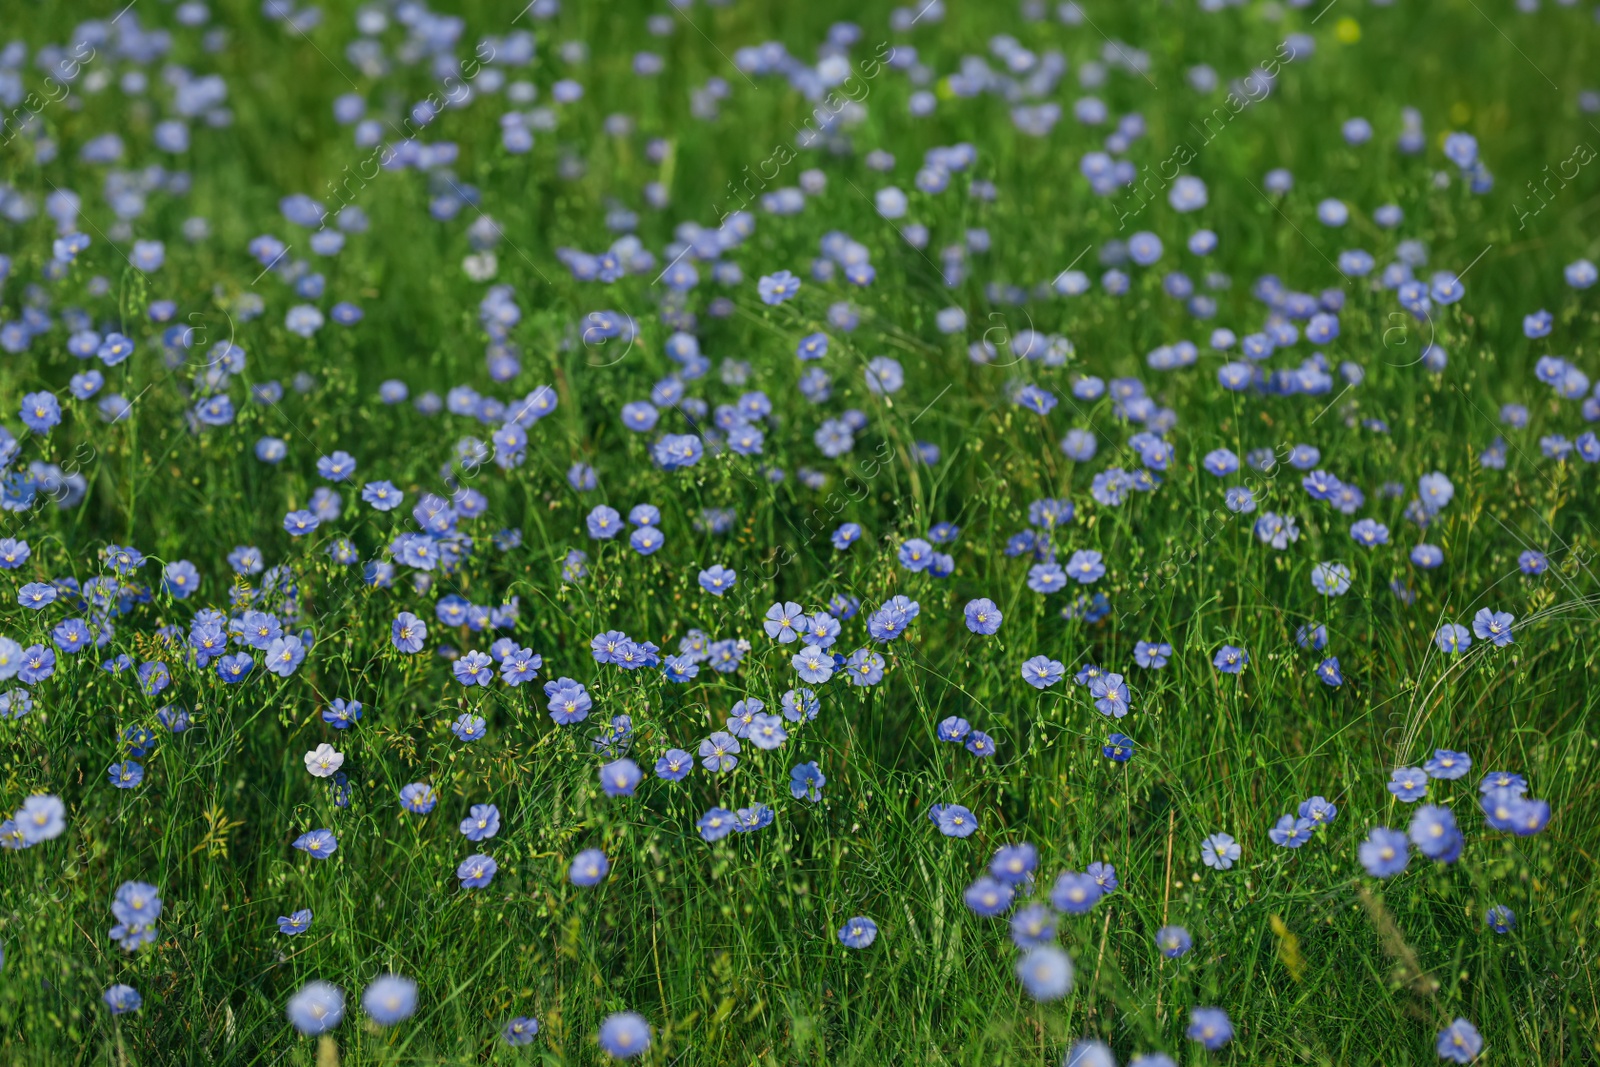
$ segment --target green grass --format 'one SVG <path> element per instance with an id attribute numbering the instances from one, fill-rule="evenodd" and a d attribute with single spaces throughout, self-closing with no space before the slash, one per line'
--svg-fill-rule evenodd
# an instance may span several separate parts
<path id="1" fill-rule="evenodd" d="M 148 107 L 80 87 L 41 114 L 62 159 L 39 168 L 25 135 L 0 148 L 0 180 L 41 200 L 54 186 L 82 192 L 91 246 L 50 298 L 125 325 L 140 351 L 105 377 L 135 408 L 115 425 L 64 392 L 76 361 L 60 327 L 0 361 L 0 409 L 41 388 L 63 396 L 63 425 L 23 440 L 23 456 L 85 475 L 86 502 L 0 516 L 33 557 L 1 580 L 0 634 L 31 646 L 74 610 L 15 608 L 10 584 L 104 573 L 97 550 L 130 543 L 160 562 L 191 558 L 205 578 L 198 598 L 136 606 L 105 651 L 63 657 L 25 718 L 0 723 L 0 808 L 49 791 L 69 805 L 65 836 L 0 858 L 0 1058 L 9 1063 L 314 1063 L 319 1049 L 284 1022 L 285 1000 L 311 978 L 340 984 L 349 1000 L 333 1045 L 344 1064 L 600 1063 L 599 1020 L 632 1009 L 653 1024 L 653 1064 L 1053 1064 L 1082 1035 L 1196 1064 L 1432 1064 L 1437 1030 L 1459 1015 L 1474 1021 L 1492 1064 L 1581 1064 L 1600 1058 L 1597 913 L 1595 469 L 1542 458 L 1538 439 L 1588 428 L 1533 375 L 1537 357 L 1557 351 L 1595 376 L 1596 301 L 1562 284 L 1562 265 L 1600 251 L 1590 231 L 1600 180 L 1587 166 L 1519 229 L 1528 184 L 1600 136 L 1576 102 L 1597 57 L 1590 11 L 1460 2 L 1290 10 L 1266 3 L 1204 15 L 1189 0 L 1086 5 L 1095 24 L 1022 23 L 1011 4 L 960 4 L 905 37 L 941 78 L 1001 31 L 1068 57 L 1063 120 L 1046 139 L 1018 135 L 1001 99 L 941 97 L 934 118 L 907 119 L 908 79 L 889 69 L 869 82 L 852 155 L 798 155 L 771 186 L 820 165 L 829 188 L 792 219 L 759 213 L 735 288 L 703 282 L 690 298 L 707 356 L 750 361 L 748 384 L 690 383 L 713 406 L 761 388 L 775 405 L 761 459 L 721 455 L 666 475 L 616 413 L 671 370 L 654 271 L 606 287 L 571 280 L 557 248 L 604 249 L 613 198 L 640 212 L 639 236 L 659 257 L 681 220 L 713 224 L 729 183 L 788 143 L 810 107 L 779 78 L 745 79 L 726 57 L 771 38 L 808 60 L 835 19 L 861 23 L 860 59 L 887 37 L 888 4 L 696 4 L 665 41 L 646 35 L 647 3 L 570 1 L 554 23 L 486 3 L 462 3 L 463 45 L 530 26 L 540 39 L 529 81 L 577 77 L 587 94 L 524 156 L 500 148 L 501 95 L 444 114 L 424 136 L 461 145 L 454 171 L 503 229 L 497 282 L 515 286 L 523 371 L 509 386 L 488 381 L 476 284 L 460 268 L 475 210 L 434 222 L 425 175 L 386 172 L 350 193 L 373 227 L 316 267 L 366 321 L 301 339 L 281 326 L 293 296 L 244 251 L 257 234 L 297 235 L 275 206 L 292 191 L 320 197 L 369 156 L 331 116 L 334 96 L 357 90 L 395 119 L 436 84 L 424 64 L 368 79 L 347 58 L 354 8 L 334 4 L 306 37 L 236 0 L 214 5 L 229 43 L 215 56 L 149 0 L 131 12 L 174 31 L 174 61 L 228 78 L 231 126 L 194 124 L 188 197 L 154 194 L 133 232 L 167 241 L 167 265 L 146 278 L 110 246 L 102 167 L 76 161 L 84 140 L 117 129 L 135 166 L 172 161 L 149 143 L 171 92 L 154 87 Z M 774 599 L 821 609 L 834 594 L 922 605 L 878 687 L 818 686 L 823 712 L 770 754 L 747 745 L 736 773 L 644 784 L 632 800 L 601 795 L 589 738 L 606 715 L 631 714 L 646 774 L 664 746 L 693 747 L 746 694 L 776 705 L 795 673 L 759 620 Z M 1331 260 L 1358 245 L 1388 263 L 1403 238 L 1425 242 L 1431 269 L 1466 270 L 1467 299 L 1416 323 L 1387 292 L 1352 283 L 1329 360 L 1361 363 L 1364 383 L 1314 398 L 1224 392 L 1210 350 L 1189 370 L 1150 372 L 1143 356 L 1158 344 L 1261 324 L 1250 284 L 1266 272 L 1311 293 L 1342 282 Z M 372 589 L 322 551 L 338 535 L 377 558 L 478 423 L 377 402 L 377 384 L 398 376 L 417 394 L 465 384 L 508 400 L 550 382 L 561 406 L 531 431 L 526 465 L 456 472 L 490 499 L 471 558 L 429 592 Z M 160 647 L 154 630 L 229 601 L 228 550 L 244 543 L 293 568 L 316 646 L 295 675 L 228 686 Z M 1122 888 L 1060 929 L 1078 978 L 1066 1000 L 1037 1006 L 1018 985 L 1005 921 L 971 915 L 961 897 L 1000 843 L 1037 843 L 1041 900 L 1059 869 L 1114 862 Z M 1149 124 L 1128 158 L 1153 167 L 1187 144 L 1211 203 L 1192 217 L 1095 198 L 1076 167 L 1104 136 L 1071 119 L 1077 74 L 1110 37 L 1149 52 L 1148 78 L 1114 70 L 1097 96 Z M 516 640 L 591 689 L 597 711 L 582 728 L 553 726 L 537 687 L 463 690 L 433 647 L 487 648 L 489 635 L 445 633 L 432 601 L 449 590 L 483 605 L 521 598 Z M 1391 768 L 1419 765 L 1436 746 L 1470 751 L 1473 774 L 1431 787 L 1467 835 L 1463 860 L 1378 882 L 1355 859 L 1368 828 L 1410 818 L 1384 789 Z M 1109 509 L 1089 495 L 1096 472 L 1139 464 L 1108 401 L 1072 401 L 1069 378 L 1138 376 L 1179 419 L 1162 487 Z M 1027 563 L 1001 551 L 1046 495 L 1078 504 L 1061 548 L 1102 551 L 1110 615 L 1090 625 L 1026 587 Z M 1321 467 L 1361 486 L 1393 543 L 1368 552 L 1287 465 L 1218 482 L 1198 465 L 1211 448 L 1284 450 L 1303 440 L 1322 449 Z M 1129 293 L 992 305 L 984 285 L 1048 283 L 1080 253 L 1137 228 L 1157 232 L 1168 251 Z M 741 672 L 678 685 L 593 664 L 588 639 L 614 627 L 673 651 L 687 629 L 753 642 Z M 933 231 L 925 254 L 907 246 L 870 200 L 890 180 L 906 189 L 927 148 L 971 141 L 999 200 L 913 193 L 911 217 Z M 1291 30 L 1311 31 L 1317 50 L 1210 140 L 1195 131 L 1222 100 L 1187 88 L 1184 68 L 1206 61 L 1227 81 L 1270 57 Z M 190 434 L 185 387 L 208 344 L 228 337 L 248 351 L 233 425 Z M 1475 804 L 1480 771 L 1519 771 L 1553 810 L 1548 830 L 1526 839 L 1489 831 Z M 1182 244 L 1202 224 L 1222 238 L 1213 266 L 1233 276 L 1214 324 L 1195 322 L 1159 288 L 1162 270 L 1206 271 Z M 1127 674 L 1135 711 L 1113 724 L 1070 679 L 1040 693 L 1019 681 L 1020 662 L 1037 654 Z M 316 457 L 342 447 L 361 463 L 340 520 L 296 541 L 281 524 L 317 487 Z M 114 888 L 129 878 L 156 883 L 166 903 L 158 943 L 130 956 L 106 937 Z M 590 507 L 659 506 L 667 547 L 648 559 L 582 531 Z M 481 801 L 502 811 L 492 887 L 460 891 L 457 819 Z M 1072 339 L 1068 367 L 971 363 L 966 344 L 1030 328 Z M 14 319 L 55 235 L 44 215 L 0 230 L 12 266 L 0 319 Z M 837 228 L 870 246 L 878 281 L 866 288 L 808 280 L 821 234 Z M 1432 635 L 1487 605 L 1517 615 L 1514 645 L 1442 657 Z M 387 1032 L 366 1025 L 359 991 L 390 969 L 420 982 L 416 1017 Z M 1298 517 L 1301 540 L 1277 553 L 1221 505 L 1223 484 L 1251 484 L 1261 508 Z M 893 549 L 939 520 L 962 527 L 949 580 L 902 570 Z M 1269 844 L 1272 821 L 1314 793 L 1340 805 L 1336 823 L 1297 852 Z M 205 335 L 185 367 L 168 371 L 145 309 L 165 296 Z M 797 341 L 828 331 L 834 396 L 820 411 L 798 396 Z M 772 827 L 707 845 L 693 826 L 706 807 L 772 803 Z M 1448 129 L 1475 133 L 1497 185 L 1473 197 L 1439 151 Z M 107 784 L 121 729 L 142 724 L 160 735 L 137 790 Z M 824 460 L 810 440 L 817 423 L 852 406 L 872 419 L 850 457 Z M 5 36 L 60 42 L 82 11 L 11 4 Z M 1421 474 L 1446 471 L 1457 497 L 1425 533 L 1401 514 Z M 344 750 L 354 799 L 341 810 L 300 761 L 321 740 Z M 169 662 L 174 684 L 157 698 L 97 665 L 114 653 Z M 994 237 L 953 292 L 941 283 L 938 250 L 980 225 Z M 1304 622 L 1325 622 L 1346 683 L 1328 689 L 1293 636 Z M 635 316 L 633 344 L 575 344 L 580 316 L 605 307 Z M 1238 1034 L 1209 1054 L 1182 1036 L 1194 1005 L 1224 1006 Z M 994 735 L 999 755 L 980 762 L 934 733 L 953 714 Z M 864 390 L 860 368 L 881 353 L 905 364 L 907 387 L 888 401 Z M 401 657 L 387 639 L 400 609 L 430 620 L 430 655 Z M 934 802 L 965 803 L 982 821 L 973 838 L 945 839 L 926 819 Z M 756 277 L 784 267 L 808 278 L 797 300 L 772 309 L 756 299 Z M 567 861 L 590 846 L 611 857 L 610 878 L 590 891 L 566 883 Z M 789 767 L 816 759 L 829 779 L 821 805 L 789 799 Z M 1218 830 L 1240 839 L 1244 857 L 1227 873 L 1201 866 L 1200 841 Z M 1006 402 L 1015 375 L 1064 397 L 1044 419 Z M 317 388 L 252 405 L 243 386 L 305 371 Z M 715 122 L 690 116 L 690 91 L 717 75 L 732 89 Z M 997 637 L 969 635 L 960 609 L 986 595 L 1006 614 Z M 1404 105 L 1422 110 L 1429 146 L 1420 158 L 1393 148 Z M 369 477 L 401 486 L 407 509 L 382 516 L 356 499 Z M 1310 568 L 1339 558 L 1355 573 L 1346 596 L 1317 597 Z M 430 781 L 442 798 L 431 816 L 400 816 L 396 791 Z M 1069 426 L 1094 427 L 1100 455 L 1075 465 L 1056 446 Z M 340 734 L 319 718 L 331 698 L 360 698 L 366 718 Z M 334 858 L 312 862 L 289 842 L 317 826 L 338 832 Z M 1166 922 L 1194 933 L 1190 955 L 1162 962 L 1152 936 Z M 112 1019 L 99 996 L 112 981 L 139 988 L 143 1010 Z M 858 913 L 879 922 L 877 944 L 852 953 L 835 932 Z M 1134 642 L 1159 636 L 1176 649 L 1164 671 L 1133 666 Z M 497 1033 L 516 1014 L 540 1019 L 535 1045 L 512 1050 Z M 719 600 L 694 581 L 713 562 L 737 569 L 738 587 Z M 1333 195 L 1357 209 L 1344 231 L 1319 226 L 1314 205 Z M 1251 651 L 1244 675 L 1218 674 L 1210 657 L 1225 642 Z M 465 710 L 488 719 L 486 739 L 463 746 L 448 725 Z M 172 737 L 155 720 L 166 703 L 194 708 L 195 728 Z M 827 305 L 847 298 L 863 311 L 854 334 L 828 328 Z M 1338 123 L 1361 114 L 1379 131 L 1368 147 L 1346 147 Z M 1543 306 L 1557 318 L 1550 339 L 1525 340 L 1521 316 Z M 564 475 L 580 459 L 600 469 L 600 490 L 574 494 Z M 1417 571 L 1405 553 L 1423 538 L 1445 550 L 1443 568 Z M 839 554 L 826 535 L 846 519 L 865 526 L 866 541 Z M 266 433 L 288 441 L 289 459 L 269 468 L 251 450 Z M 316 913 L 310 932 L 287 939 L 274 920 L 300 907 Z M 1492 902 L 1515 909 L 1517 930 L 1493 936 L 1482 917 Z M 1112 728 L 1139 746 L 1123 766 L 1099 754 Z M 737 510 L 726 536 L 695 528 L 706 507 Z M 965 307 L 966 334 L 939 335 L 934 311 Z M 1515 559 L 1529 546 L 1549 554 L 1548 572 L 1524 578 Z M 652 83 L 629 73 L 643 47 L 667 60 Z M 670 176 L 643 156 L 648 137 L 671 139 Z M 1481 470 L 1477 454 L 1503 431 L 1506 469 Z M 639 189 L 670 180 L 672 208 L 646 210 Z M 1442 376 L 1414 364 L 1431 340 L 1451 355 Z M 1297 178 L 1282 200 L 1258 191 L 1277 165 Z M 556 54 L 562 40 L 587 40 L 592 58 L 573 68 Z M 191 245 L 178 228 L 193 213 L 209 218 L 213 236 Z M 570 548 L 590 553 L 586 580 L 561 580 Z M 522 529 L 524 546 L 501 554 L 488 541 L 501 526 Z M 1527 429 L 1499 427 L 1501 404 L 1527 404 Z M 1385 201 L 1407 212 L 1398 232 L 1369 221 Z M 863 164 L 875 146 L 897 155 L 892 179 Z M 846 623 L 840 651 L 865 645 L 864 613 Z M 259 320 L 229 313 L 250 292 L 268 302 Z M 637 120 L 627 139 L 602 131 L 614 111 Z M 798 483 L 801 465 L 829 476 L 822 493 Z M 731 318 L 706 315 L 711 295 L 734 298 Z M 581 181 L 558 176 L 568 154 L 588 164 Z"/>

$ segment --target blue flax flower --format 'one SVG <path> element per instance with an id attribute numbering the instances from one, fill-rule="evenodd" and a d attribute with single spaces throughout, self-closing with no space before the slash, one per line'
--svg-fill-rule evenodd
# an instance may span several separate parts
<path id="1" fill-rule="evenodd" d="M 1358 848 L 1358 858 L 1369 875 L 1380 878 L 1392 877 L 1405 869 L 1409 861 L 1409 845 L 1406 835 L 1386 827 L 1372 828 L 1367 838 Z"/>
<path id="2" fill-rule="evenodd" d="M 1230 1041 L 1233 1035 L 1233 1027 L 1225 1011 L 1219 1008 L 1209 1007 L 1198 1007 L 1191 1010 L 1189 1026 L 1186 1031 L 1187 1036 L 1212 1051 L 1219 1049 Z"/>
<path id="3" fill-rule="evenodd" d="M 874 921 L 864 916 L 857 916 L 848 920 L 838 932 L 838 939 L 845 947 L 858 950 L 867 948 L 875 941 L 878 934 L 878 927 Z"/>

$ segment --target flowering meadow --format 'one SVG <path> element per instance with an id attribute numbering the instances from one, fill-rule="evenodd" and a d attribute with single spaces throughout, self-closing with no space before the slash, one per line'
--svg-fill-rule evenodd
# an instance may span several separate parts
<path id="1" fill-rule="evenodd" d="M 1600 13 L 1593 0 L 542 0 L 85 0 L 0 7 L 0 1064 L 567 1064 L 1562 1065 L 1600 1062 L 1600 698 L 1595 687 L 1600 422 Z"/>

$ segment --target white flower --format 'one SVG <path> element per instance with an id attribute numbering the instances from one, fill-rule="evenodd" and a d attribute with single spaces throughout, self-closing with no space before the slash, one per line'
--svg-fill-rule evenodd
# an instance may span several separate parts
<path id="1" fill-rule="evenodd" d="M 307 769 L 313 776 L 321 778 L 331 777 L 344 763 L 344 755 L 326 743 L 322 743 L 315 750 L 305 753 L 304 762 Z"/>

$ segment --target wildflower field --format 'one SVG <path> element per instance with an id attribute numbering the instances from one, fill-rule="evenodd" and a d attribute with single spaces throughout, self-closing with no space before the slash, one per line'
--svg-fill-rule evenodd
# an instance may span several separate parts
<path id="1" fill-rule="evenodd" d="M 1597 816 L 1600 408 L 1600 11 L 1593 0 L 657 0 L 81 0 L 0 2 L 0 1064 L 699 1064 L 1570 1065 L 1600 1063 L 1600 820 Z"/>

